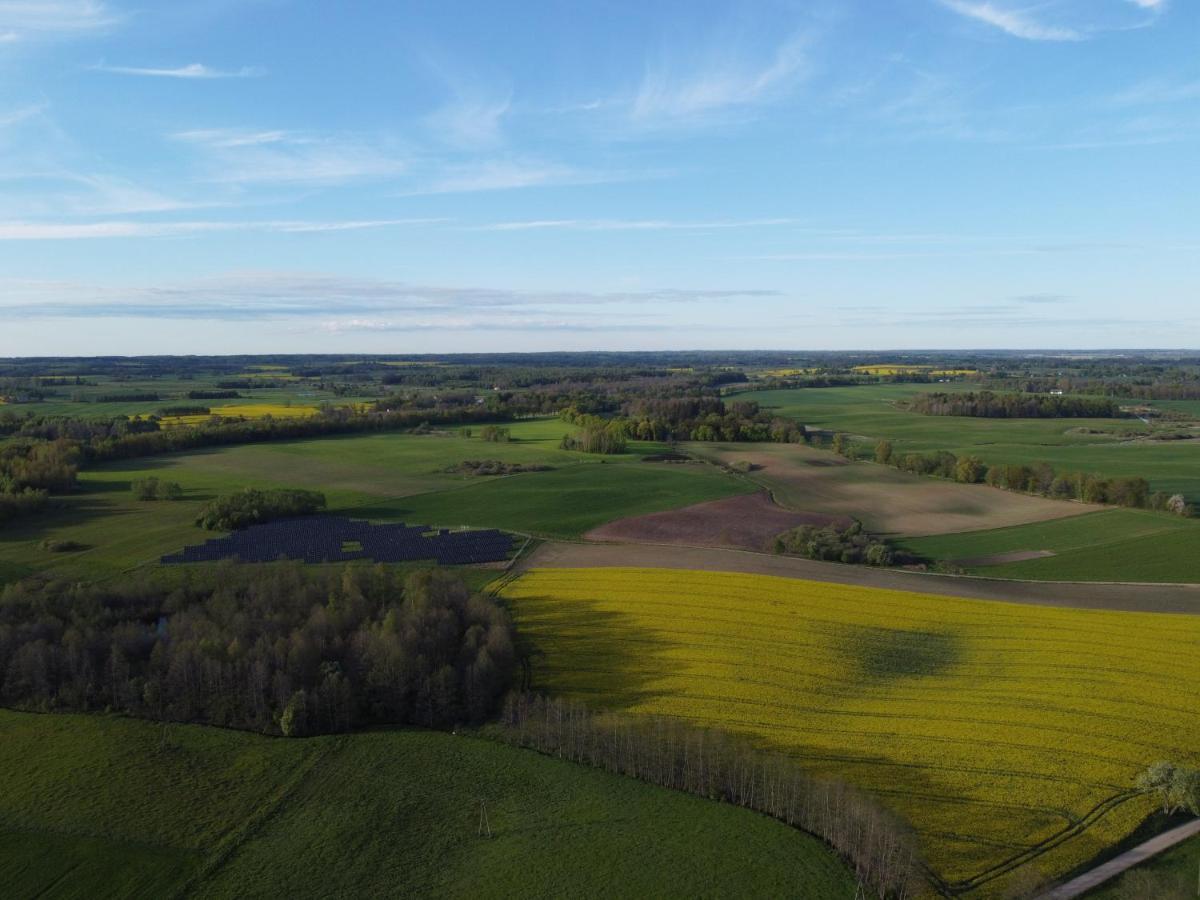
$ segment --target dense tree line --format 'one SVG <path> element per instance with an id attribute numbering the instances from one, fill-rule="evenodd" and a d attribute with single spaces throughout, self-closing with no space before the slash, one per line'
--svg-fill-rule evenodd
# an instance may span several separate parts
<path id="1" fill-rule="evenodd" d="M 38 513 L 47 506 L 50 492 L 63 492 L 72 490 L 76 485 L 79 456 L 78 448 L 71 442 L 62 440 L 51 442 L 20 440 L 0 444 L 0 525 Z"/>
<path id="2" fill-rule="evenodd" d="M 850 864 L 860 882 L 879 898 L 903 898 L 915 894 L 922 886 L 917 841 L 906 824 L 873 798 L 839 781 L 813 778 L 791 757 L 752 749 L 725 734 L 699 729 L 674 718 L 633 717 L 592 711 L 577 702 L 516 693 L 504 702 L 499 736 L 513 744 L 654 784 L 758 811 L 823 839 Z"/>
<path id="3" fill-rule="evenodd" d="M 271 489 L 265 490 L 246 488 L 235 493 L 215 498 L 203 507 L 196 519 L 197 525 L 208 530 L 232 531 L 283 518 L 310 515 L 326 507 L 326 499 L 323 493 L 301 489 Z"/>
<path id="4" fill-rule="evenodd" d="M 904 406 L 911 411 L 928 415 L 1000 418 L 1114 418 L 1122 415 L 1118 405 L 1109 398 L 1040 394 L 973 392 L 951 393 L 938 392 L 921 394 L 907 401 Z"/>
<path id="5" fill-rule="evenodd" d="M 473 476 L 498 476 L 550 470 L 554 467 L 542 464 L 510 463 L 495 459 L 490 460 L 466 460 L 445 468 L 444 472 L 454 474 L 463 474 Z"/>
<path id="6" fill-rule="evenodd" d="M 191 400 L 205 400 L 234 399 L 242 397 L 239 391 L 234 389 L 203 389 L 199 390 L 193 390 L 186 393 L 186 399 Z"/>
<path id="7" fill-rule="evenodd" d="M 963 483 L 984 483 L 997 488 L 1041 495 L 1050 498 L 1155 510 L 1190 517 L 1195 511 L 1182 495 L 1151 491 L 1148 480 L 1138 476 L 1104 477 L 1096 474 L 1058 471 L 1048 462 L 988 465 L 972 454 L 960 457 L 948 451 L 896 453 L 890 441 L 882 440 L 875 445 L 874 460 L 915 474 L 943 478 Z M 834 435 L 832 449 L 848 458 L 858 458 L 857 448 L 843 433 Z"/>
<path id="8" fill-rule="evenodd" d="M 808 436 L 804 426 L 764 411 L 754 401 L 738 401 L 727 403 L 714 394 L 691 393 L 678 396 L 638 396 L 622 403 L 619 412 L 609 416 L 599 416 L 572 404 L 558 412 L 564 420 L 588 428 L 597 433 L 604 429 L 610 439 L 620 436 L 628 440 L 662 441 L 685 440 L 701 441 L 798 443 L 806 441 Z"/>
<path id="9" fill-rule="evenodd" d="M 858 521 L 846 527 L 803 525 L 779 534 L 774 541 L 774 552 L 781 554 L 798 555 L 809 559 L 876 566 L 888 566 L 911 561 L 891 545 L 887 540 L 865 531 Z"/>
<path id="10" fill-rule="evenodd" d="M 472 594 L 457 577 L 438 570 L 404 576 L 383 566 L 307 571 L 295 563 L 264 566 L 226 566 L 192 573 L 181 583 L 153 576 L 94 584 L 30 580 L 5 587 L 0 596 L 0 704 L 32 710 L 109 710 L 152 719 L 203 723 L 275 734 L 300 735 L 339 731 L 379 722 L 440 727 L 481 722 L 490 715 L 509 686 L 515 659 L 511 626 L 504 611 L 488 598 Z"/>

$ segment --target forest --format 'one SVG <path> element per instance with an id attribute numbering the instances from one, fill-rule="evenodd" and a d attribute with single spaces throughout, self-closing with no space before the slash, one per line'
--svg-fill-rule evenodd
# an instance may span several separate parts
<path id="1" fill-rule="evenodd" d="M 179 584 L 156 574 L 92 583 L 28 580 L 6 586 L 0 596 L 0 705 L 34 711 L 112 711 L 157 720 L 202 723 L 291 736 L 343 731 L 371 724 L 415 724 L 434 728 L 480 722 L 491 714 L 509 687 L 516 659 L 512 628 L 505 612 L 490 598 L 470 592 L 458 576 L 440 569 L 408 574 L 384 566 L 313 570 L 292 563 L 247 567 L 225 564 L 191 573 Z"/>
<path id="2" fill-rule="evenodd" d="M 1106 398 L 1070 396 L 1051 394 L 994 393 L 990 391 L 963 393 L 926 393 L 907 400 L 906 409 L 927 415 L 1002 418 L 1115 418 L 1122 415 L 1117 402 Z"/>

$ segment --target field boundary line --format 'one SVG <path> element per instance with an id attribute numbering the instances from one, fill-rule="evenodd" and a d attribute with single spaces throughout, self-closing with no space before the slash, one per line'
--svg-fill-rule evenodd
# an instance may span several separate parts
<path id="1" fill-rule="evenodd" d="M 1037 897 L 1036 900 L 1072 900 L 1144 862 L 1176 846 L 1186 840 L 1200 833 L 1200 817 L 1158 835 L 1098 866 Z"/>
<path id="2" fill-rule="evenodd" d="M 956 580 L 1005 584 L 1038 586 L 1042 585 L 1144 587 L 1162 588 L 1166 587 L 1195 589 L 1200 600 L 1200 582 L 1137 582 L 1046 580 L 1003 578 L 992 576 L 926 571 L 918 571 L 892 566 L 870 566 L 826 560 L 811 560 L 804 557 L 731 547 L 716 547 L 692 544 L 639 541 L 602 541 L 585 539 L 549 538 L 549 542 L 574 544 L 586 546 L 636 546 L 715 551 L 726 553 L 737 553 L 768 559 L 793 559 L 836 567 L 842 570 L 861 570 L 886 573 L 908 578 L 937 578 L 951 581 Z"/>

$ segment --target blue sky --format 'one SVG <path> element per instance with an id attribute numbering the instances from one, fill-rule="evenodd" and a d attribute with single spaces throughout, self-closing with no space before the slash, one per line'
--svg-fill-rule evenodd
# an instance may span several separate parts
<path id="1" fill-rule="evenodd" d="M 281 0 L 0 0 L 0 355 L 697 348 L 1200 347 L 1200 5 L 1192 0 L 848 0 L 841 2 L 550 2 L 325 3 Z"/>

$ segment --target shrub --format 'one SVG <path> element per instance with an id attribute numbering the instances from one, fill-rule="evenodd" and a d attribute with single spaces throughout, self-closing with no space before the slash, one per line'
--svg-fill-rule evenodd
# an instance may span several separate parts
<path id="1" fill-rule="evenodd" d="M 71 540 L 62 540 L 46 539 L 41 542 L 40 547 L 44 550 L 57 553 L 64 552 L 77 552 L 87 549 L 87 545 Z"/>
<path id="2" fill-rule="evenodd" d="M 810 525 L 803 525 L 776 536 L 774 547 L 776 553 L 798 555 L 809 559 L 878 566 L 890 566 L 900 561 L 898 552 L 886 540 L 863 531 L 861 524 L 856 522 L 846 528 L 840 529 L 832 525 L 821 527 Z"/>
<path id="3" fill-rule="evenodd" d="M 156 501 L 160 500 L 173 501 L 181 499 L 184 492 L 178 483 L 162 481 L 156 477 L 149 477 L 144 479 L 136 480 L 132 483 L 132 490 L 136 499 L 140 501 Z"/>
<path id="4" fill-rule="evenodd" d="M 506 427 L 493 425 L 485 425 L 480 430 L 480 436 L 483 441 L 488 442 L 506 443 L 511 441 L 510 429 Z"/>

